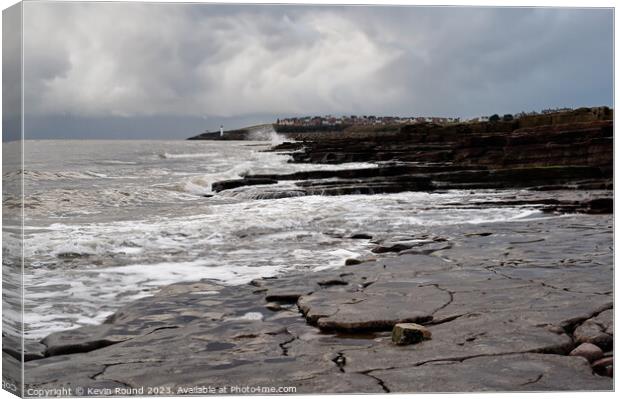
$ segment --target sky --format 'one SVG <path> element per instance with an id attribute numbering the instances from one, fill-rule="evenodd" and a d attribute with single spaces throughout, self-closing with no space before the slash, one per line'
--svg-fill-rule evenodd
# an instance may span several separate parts
<path id="1" fill-rule="evenodd" d="M 25 130 L 27 138 L 131 138 L 181 139 L 224 125 L 226 129 L 275 121 L 278 117 L 333 114 L 467 117 L 564 107 L 613 105 L 613 11 L 609 9 L 418 7 L 389 6 L 218 5 L 166 3 L 31 3 L 24 3 L 24 84 Z"/>

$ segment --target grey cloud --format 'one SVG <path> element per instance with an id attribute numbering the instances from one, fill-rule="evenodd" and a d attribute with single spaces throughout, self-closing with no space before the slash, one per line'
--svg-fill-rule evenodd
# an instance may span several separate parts
<path id="1" fill-rule="evenodd" d="M 167 116 L 192 119 L 191 126 L 206 115 L 212 125 L 223 119 L 231 123 L 295 114 L 356 113 L 467 116 L 499 112 L 514 112 L 548 107 L 611 104 L 613 72 L 613 11 L 605 9 L 369 7 L 313 6 L 234 6 L 140 3 L 32 3 L 25 3 L 25 86 L 27 114 L 38 120 L 36 126 L 45 126 L 40 120 L 65 116 L 75 119 L 91 118 L 99 124 L 107 118 L 143 120 Z"/>

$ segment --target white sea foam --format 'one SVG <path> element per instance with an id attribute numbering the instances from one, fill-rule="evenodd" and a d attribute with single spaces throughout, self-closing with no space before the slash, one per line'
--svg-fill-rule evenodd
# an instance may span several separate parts
<path id="1" fill-rule="evenodd" d="M 209 173 L 202 175 L 186 177 L 178 182 L 167 186 L 168 188 L 179 191 L 199 195 L 212 194 L 212 184 L 215 182 L 242 178 L 249 175 L 258 174 L 280 174 L 293 173 L 298 171 L 313 170 L 322 170 L 326 169 L 333 170 L 365 168 L 373 168 L 378 166 L 376 164 L 366 163 L 353 163 L 334 165 L 308 164 L 295 164 L 289 162 L 290 157 L 275 153 L 256 151 L 252 151 L 249 155 L 247 160 L 237 163 L 231 165 L 227 163 L 228 168 Z"/>
<path id="2" fill-rule="evenodd" d="M 536 212 L 515 208 L 463 209 L 434 209 L 429 205 L 455 201 L 457 194 L 401 193 L 388 195 L 324 197 L 317 196 L 213 205 L 209 207 L 210 212 L 182 217 L 157 217 L 147 220 L 124 221 L 73 225 L 61 223 L 51 224 L 46 230 L 27 235 L 25 250 L 28 258 L 38 260 L 30 265 L 33 273 L 28 285 L 38 293 L 29 302 L 35 312 L 43 314 L 54 313 L 58 318 L 31 319 L 29 337 L 40 337 L 54 328 L 101 322 L 103 313 L 108 314 L 121 304 L 151 293 L 158 287 L 176 282 L 212 279 L 224 284 L 242 284 L 260 276 L 271 276 L 294 269 L 322 270 L 342 266 L 345 259 L 369 255 L 370 245 L 366 240 L 347 240 L 334 237 L 332 232 L 337 231 L 344 235 L 362 230 L 379 233 L 385 231 L 407 233 L 422 226 L 446 224 L 512 221 L 536 216 Z M 79 265 L 59 274 L 59 270 L 48 270 L 49 265 L 59 264 L 59 256 L 71 259 L 68 264 Z M 70 289 L 57 289 L 61 284 L 70 284 Z M 102 266 L 94 266 L 95 260 Z"/>
<path id="3" fill-rule="evenodd" d="M 273 276 L 281 270 L 279 266 L 265 266 L 259 267 L 218 265 L 212 260 L 205 261 L 179 262 L 168 262 L 152 264 L 139 264 L 115 267 L 102 268 L 92 272 L 103 275 L 108 280 L 115 280 L 129 288 L 142 287 L 156 288 L 178 282 L 197 281 L 203 279 L 211 279 L 227 285 L 235 285 L 247 283 L 255 278 Z"/>
<path id="4" fill-rule="evenodd" d="M 49 171 L 33 170 L 25 169 L 23 175 L 26 179 L 35 180 L 67 180 L 84 179 L 105 178 L 109 177 L 106 174 L 88 170 L 84 171 L 73 171 L 69 170 L 63 171 L 57 171 L 53 172 Z M 19 175 L 22 172 L 13 172 L 13 174 Z"/>
<path id="5" fill-rule="evenodd" d="M 135 161 L 130 161 L 112 160 L 99 160 L 101 161 L 96 161 L 97 164 L 110 165 L 135 165 L 139 163 Z"/>
<path id="6" fill-rule="evenodd" d="M 263 314 L 262 314 L 258 312 L 248 312 L 243 315 L 238 317 L 229 318 L 231 319 L 229 320 L 238 320 L 257 321 L 261 320 L 264 318 Z"/>
<path id="7" fill-rule="evenodd" d="M 160 154 L 159 153 L 159 157 L 163 159 L 168 159 L 189 158 L 206 158 L 213 157 L 219 155 L 216 153 L 185 153 L 173 154 L 165 152 Z"/>

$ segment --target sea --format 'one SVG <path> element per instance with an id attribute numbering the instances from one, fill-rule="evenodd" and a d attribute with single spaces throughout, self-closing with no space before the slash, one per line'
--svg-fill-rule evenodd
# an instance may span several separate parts
<path id="1" fill-rule="evenodd" d="M 174 283 L 210 279 L 224 285 L 245 284 L 256 278 L 302 271 L 307 272 L 342 267 L 346 258 L 371 256 L 369 240 L 346 239 L 355 232 L 382 235 L 411 234 L 437 225 L 515 221 L 535 217 L 539 211 L 522 207 L 487 207 L 483 209 L 457 205 L 498 198 L 507 194 L 490 190 L 470 191 L 447 191 L 439 193 L 413 192 L 379 195 L 301 196 L 266 200 L 260 193 L 266 186 L 243 187 L 216 193 L 211 190 L 212 183 L 258 173 L 287 173 L 310 170 L 378 167 L 374 164 L 355 163 L 332 165 L 290 163 L 290 155 L 266 151 L 282 139 L 274 135 L 271 141 L 225 141 L 55 140 L 25 141 L 24 146 L 25 171 L 14 172 L 17 165 L 5 164 L 3 175 L 5 186 L 23 180 L 24 188 L 24 292 L 23 332 L 27 339 L 40 339 L 53 332 L 100 323 L 126 303 L 152 294 L 161 287 Z M 5 265 L 17 266 L 21 235 L 18 222 L 4 219 L 3 256 Z M 18 331 L 21 315 L 7 310 L 4 315 L 5 330 Z M 21 198 L 4 191 L 3 207 L 19 210 Z M 4 288 L 18 286 L 21 276 L 4 273 Z M 277 190 L 291 190 L 295 181 L 276 185 Z M 21 143 L 4 143 L 5 151 Z"/>

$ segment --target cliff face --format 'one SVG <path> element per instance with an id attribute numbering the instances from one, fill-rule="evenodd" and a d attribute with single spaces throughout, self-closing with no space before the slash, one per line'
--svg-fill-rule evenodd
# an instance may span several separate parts
<path id="1" fill-rule="evenodd" d="M 613 167 L 613 111 L 606 107 L 581 109 L 557 114 L 529 116 L 508 122 L 459 124 L 451 125 L 418 124 L 401 126 L 359 129 L 349 128 L 342 132 L 326 132 L 308 133 L 299 138 L 304 140 L 303 151 L 292 154 L 296 162 L 314 162 L 327 163 L 389 161 L 414 162 L 449 162 L 453 164 L 467 166 L 483 166 L 494 169 L 575 165 L 600 167 L 609 174 Z"/>

